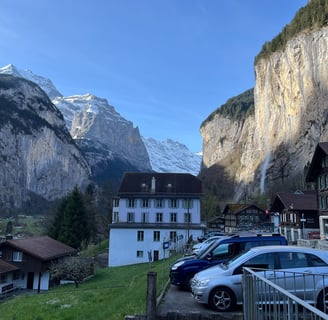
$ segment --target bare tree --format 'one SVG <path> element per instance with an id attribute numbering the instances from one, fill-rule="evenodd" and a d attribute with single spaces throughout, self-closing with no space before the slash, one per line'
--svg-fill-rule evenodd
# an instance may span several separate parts
<path id="1" fill-rule="evenodd" d="M 61 280 L 66 279 L 64 280 L 69 280 L 74 281 L 76 287 L 78 287 L 81 282 L 89 276 L 93 275 L 94 271 L 94 264 L 91 258 L 71 257 L 56 263 L 52 263 L 50 267 L 50 274 L 52 279 Z"/>

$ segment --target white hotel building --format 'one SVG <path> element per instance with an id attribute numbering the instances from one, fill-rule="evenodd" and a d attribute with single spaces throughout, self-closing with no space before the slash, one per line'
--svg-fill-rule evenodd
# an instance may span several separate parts
<path id="1" fill-rule="evenodd" d="M 121 182 L 117 196 L 113 200 L 112 222 L 110 226 L 109 237 L 109 266 L 119 266 L 159 260 L 168 257 L 169 251 L 183 249 L 189 237 L 195 239 L 203 233 L 204 226 L 200 221 L 202 188 L 201 181 L 196 177 L 190 174 L 180 173 L 126 173 Z"/>

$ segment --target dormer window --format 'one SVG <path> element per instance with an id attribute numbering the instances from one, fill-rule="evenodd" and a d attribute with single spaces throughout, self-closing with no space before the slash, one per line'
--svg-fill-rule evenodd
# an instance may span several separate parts
<path id="1" fill-rule="evenodd" d="M 13 254 L 12 261 L 19 262 L 23 261 L 22 260 L 22 252 L 20 251 L 13 251 Z"/>
<path id="2" fill-rule="evenodd" d="M 142 183 L 141 186 L 141 191 L 143 192 L 147 192 L 148 191 L 148 187 L 146 183 Z"/>

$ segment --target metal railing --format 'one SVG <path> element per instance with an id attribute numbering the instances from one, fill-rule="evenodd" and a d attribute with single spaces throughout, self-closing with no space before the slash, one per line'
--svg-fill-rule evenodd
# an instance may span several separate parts
<path id="1" fill-rule="evenodd" d="M 243 299 L 244 320 L 309 320 L 328 319 L 328 315 L 315 307 L 316 304 L 322 302 L 323 309 L 327 312 L 327 299 L 324 294 L 318 297 L 318 292 L 323 291 L 324 293 L 328 282 L 328 275 L 323 275 L 304 273 L 277 271 L 279 270 L 257 270 L 244 267 L 243 280 Z M 308 287 L 309 282 L 314 287 Z M 304 290 L 305 287 L 310 290 Z"/>

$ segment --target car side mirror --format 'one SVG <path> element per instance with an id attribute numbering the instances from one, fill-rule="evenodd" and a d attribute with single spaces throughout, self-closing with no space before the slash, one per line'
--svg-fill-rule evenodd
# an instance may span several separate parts
<path id="1" fill-rule="evenodd" d="M 212 253 L 208 253 L 206 256 L 207 261 L 208 260 L 212 260 L 213 254 Z"/>

